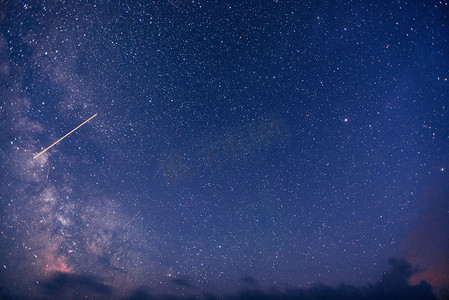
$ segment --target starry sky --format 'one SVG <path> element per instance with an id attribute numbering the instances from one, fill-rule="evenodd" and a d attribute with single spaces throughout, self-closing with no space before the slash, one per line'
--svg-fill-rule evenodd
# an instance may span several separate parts
<path id="1" fill-rule="evenodd" d="M 448 1 L 291 1 L 287 0 L 233 1 L 164 0 L 158 1 L 20 1 L 0 2 L 0 289 L 1 297 L 77 297 L 143 299 L 151 298 L 221 297 L 257 299 L 296 295 L 296 299 L 315 293 L 345 293 L 337 287 L 348 287 L 366 297 L 379 291 L 395 293 L 392 281 L 439 298 L 449 295 L 449 8 Z M 37 158 L 33 157 L 95 114 L 94 118 Z"/>

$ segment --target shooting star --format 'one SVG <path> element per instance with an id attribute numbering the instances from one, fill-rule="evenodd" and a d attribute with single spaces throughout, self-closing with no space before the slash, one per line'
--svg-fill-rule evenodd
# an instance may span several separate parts
<path id="1" fill-rule="evenodd" d="M 123 228 L 124 229 L 134 220 L 141 211 L 138 211 L 128 222 Z"/>
<path id="2" fill-rule="evenodd" d="M 71 131 L 58 140 L 48 147 L 41 152 L 39 153 L 35 156 L 32 158 L 34 159 L 38 157 L 42 154 L 44 153 L 52 147 L 58 143 L 69 135 L 76 130 L 82 126 L 96 116 L 98 115 L 96 114 L 94 115 L 88 119 Z"/>
<path id="3" fill-rule="evenodd" d="M 46 179 L 46 183 L 48 183 L 48 180 L 50 168 L 50 162 L 48 165 L 48 170 Z"/>
<path id="4" fill-rule="evenodd" d="M 172 155 L 174 150 L 173 149 L 167 158 L 161 165 L 157 172 L 155 173 L 150 182 L 151 184 L 153 181 L 164 166 L 165 164 L 171 156 Z"/>

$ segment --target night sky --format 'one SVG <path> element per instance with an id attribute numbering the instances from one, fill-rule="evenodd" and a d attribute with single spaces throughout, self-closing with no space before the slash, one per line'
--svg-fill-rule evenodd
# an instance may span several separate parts
<path id="1" fill-rule="evenodd" d="M 0 1 L 0 296 L 47 299 L 110 298 L 136 299 L 201 297 L 239 299 L 330 299 L 354 294 L 367 299 L 392 295 L 449 298 L 449 5 L 447 1 L 227 1 L 167 0 L 155 1 L 20 1 Z M 95 117 L 37 158 L 32 158 L 96 113 Z"/>

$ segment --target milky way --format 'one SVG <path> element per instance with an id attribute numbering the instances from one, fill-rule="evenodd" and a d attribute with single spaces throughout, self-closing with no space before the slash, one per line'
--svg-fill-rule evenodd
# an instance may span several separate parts
<path id="1" fill-rule="evenodd" d="M 140 228 L 141 222 L 138 211 L 134 216 L 131 211 L 125 212 L 118 199 L 101 192 L 99 188 L 94 186 L 84 189 L 73 183 L 73 175 L 68 172 L 61 172 L 56 166 L 57 162 L 68 158 L 53 159 L 52 155 L 46 153 L 33 160 L 33 156 L 40 148 L 32 138 L 34 132 L 46 132 L 47 128 L 42 124 L 31 121 L 23 116 L 28 113 L 29 103 L 22 95 L 17 95 L 11 90 L 11 97 L 16 97 L 13 102 L 14 106 L 4 108 L 13 110 L 8 114 L 14 140 L 5 155 L 6 167 L 10 178 L 6 179 L 10 199 L 4 209 L 5 214 L 4 222 L 7 226 L 2 233 L 3 237 L 14 251 L 9 254 L 8 263 L 4 269 L 23 270 L 25 276 L 21 280 L 6 277 L 25 289 L 33 290 L 35 283 L 55 272 L 72 273 L 87 273 L 101 276 L 104 281 L 117 288 L 131 287 L 137 284 L 143 284 L 139 278 L 151 279 L 152 264 L 158 263 L 147 256 L 158 257 L 157 250 L 150 246 L 154 238 L 151 234 L 151 230 L 144 231 Z"/>

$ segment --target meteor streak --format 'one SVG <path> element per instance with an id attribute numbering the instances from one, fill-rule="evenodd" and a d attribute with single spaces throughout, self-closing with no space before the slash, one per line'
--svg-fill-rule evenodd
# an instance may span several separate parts
<path id="1" fill-rule="evenodd" d="M 96 114 L 91 117 L 75 128 L 71 131 L 55 142 L 51 145 L 35 156 L 32 158 L 34 159 L 38 157 L 42 154 L 44 153 L 52 147 L 58 143 L 69 135 L 76 130 L 82 126 L 96 116 L 98 115 Z"/>

